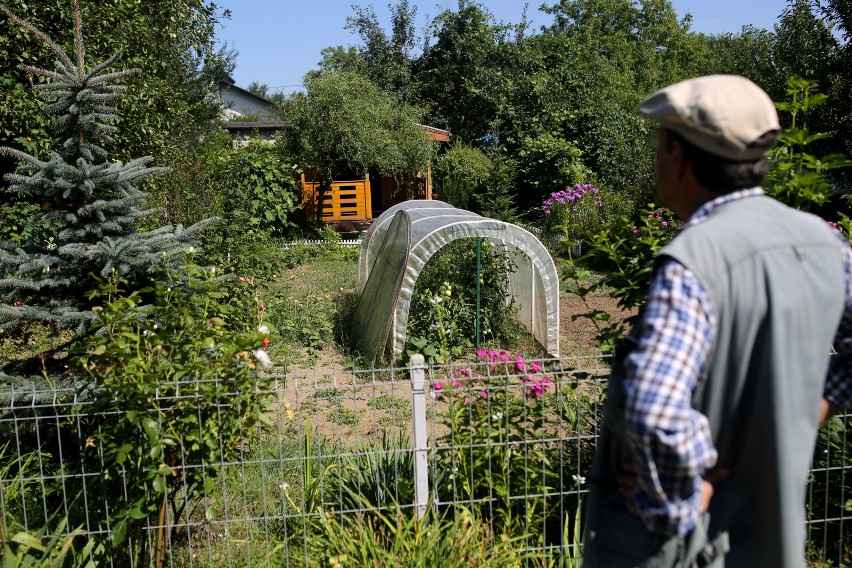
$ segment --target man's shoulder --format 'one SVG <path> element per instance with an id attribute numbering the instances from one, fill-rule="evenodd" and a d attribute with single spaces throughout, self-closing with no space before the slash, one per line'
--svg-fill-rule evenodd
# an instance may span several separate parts
<path id="1" fill-rule="evenodd" d="M 779 244 L 796 241 L 803 238 L 807 241 L 814 240 L 828 242 L 831 231 L 826 221 L 815 215 L 795 209 L 765 195 L 761 195 L 726 203 L 713 210 L 704 221 L 686 227 L 673 242 L 697 239 L 707 239 L 709 243 L 725 244 L 730 243 L 740 248 L 751 243 Z"/>

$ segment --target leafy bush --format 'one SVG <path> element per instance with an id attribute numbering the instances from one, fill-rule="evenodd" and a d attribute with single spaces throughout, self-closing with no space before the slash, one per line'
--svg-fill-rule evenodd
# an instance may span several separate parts
<path id="1" fill-rule="evenodd" d="M 50 238 L 55 236 L 58 229 L 55 223 L 36 222 L 39 218 L 39 206 L 33 203 L 29 203 L 21 196 L 12 197 L 5 195 L 7 191 L 3 191 L 3 198 L 0 202 L 0 239 L 16 244 L 24 245 L 30 243 L 44 246 L 48 244 Z"/>
<path id="2" fill-rule="evenodd" d="M 831 417 L 819 431 L 812 464 L 812 472 L 808 489 L 808 514 L 817 518 L 842 517 L 852 511 L 852 495 L 849 476 L 849 471 L 852 466 L 852 436 L 849 431 L 852 426 L 852 415 Z M 808 527 L 808 540 L 814 544 L 813 549 L 820 552 L 820 561 L 845 558 L 847 563 L 852 553 L 852 532 L 843 530 L 842 522 L 836 522 L 810 523 Z"/>
<path id="3" fill-rule="evenodd" d="M 491 160 L 480 150 L 459 144 L 456 144 L 436 161 L 434 170 L 435 188 L 438 198 L 456 207 L 470 210 L 475 204 L 475 196 L 484 193 L 485 187 L 493 172 L 494 166 Z"/>
<path id="4" fill-rule="evenodd" d="M 406 349 L 409 354 L 419 352 L 439 363 L 444 363 L 473 349 L 476 336 L 477 277 L 476 238 L 454 240 L 436 253 L 426 264 L 418 277 L 411 300 L 406 335 Z M 516 268 L 504 248 L 482 239 L 481 244 L 479 292 L 481 338 L 483 342 L 499 342 L 510 338 L 512 306 L 507 304 L 509 276 Z"/>
<path id="5" fill-rule="evenodd" d="M 833 186 L 826 175 L 833 170 L 852 166 L 852 162 L 840 153 L 817 157 L 806 152 L 807 148 L 816 142 L 830 137 L 830 133 L 811 133 L 807 126 L 807 117 L 810 110 L 825 103 L 828 97 L 818 91 L 817 84 L 798 77 L 790 77 L 787 82 L 787 94 L 790 100 L 775 103 L 777 110 L 790 114 L 791 126 L 780 133 L 777 146 L 770 155 L 771 168 L 764 185 L 768 194 L 793 207 L 805 211 L 826 203 L 835 193 Z"/>
<path id="6" fill-rule="evenodd" d="M 245 282 L 217 277 L 215 269 L 204 269 L 188 262 L 179 273 L 165 268 L 159 285 L 143 292 L 154 298 L 150 306 L 140 309 L 140 291 L 124 294 L 122 280 L 115 276 L 103 283 L 101 292 L 93 297 L 104 303 L 96 307 L 101 331 L 88 337 L 73 361 L 73 367 L 94 380 L 94 394 L 103 404 L 121 411 L 80 416 L 81 431 L 86 433 L 84 460 L 93 460 L 85 471 L 103 471 L 103 493 L 109 495 L 112 544 L 117 546 L 128 534 L 135 535 L 141 558 L 164 558 L 168 541 L 168 527 L 205 496 L 211 497 L 223 463 L 238 458 L 251 430 L 267 425 L 265 404 L 270 382 L 258 370 L 268 358 L 262 348 L 268 333 L 258 308 L 256 292 Z M 139 534 L 145 526 L 160 526 L 151 540 Z M 185 468 L 183 464 L 198 464 L 203 467 Z"/>
<path id="7" fill-rule="evenodd" d="M 641 210 L 639 218 L 635 223 L 624 216 L 593 237 L 590 251 L 575 262 L 566 263 L 562 276 L 566 283 L 568 291 L 574 293 L 584 301 L 594 292 L 604 290 L 618 300 L 618 306 L 623 310 L 635 310 L 646 302 L 654 255 L 670 242 L 682 225 L 668 209 L 658 209 L 651 203 L 647 208 Z M 604 351 L 611 351 L 615 342 L 635 323 L 636 315 L 615 323 L 610 323 L 611 314 L 603 311 L 591 310 L 577 317 L 589 318 L 598 331 L 598 339 Z M 590 266 L 600 272 L 601 277 L 592 277 Z"/>

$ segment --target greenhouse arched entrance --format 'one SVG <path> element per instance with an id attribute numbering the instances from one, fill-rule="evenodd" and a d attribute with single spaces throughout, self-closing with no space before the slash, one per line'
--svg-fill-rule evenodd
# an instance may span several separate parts
<path id="1" fill-rule="evenodd" d="M 417 279 L 424 266 L 437 251 L 454 240 L 468 238 L 481 238 L 505 247 L 518 268 L 509 277 L 509 293 L 518 309 L 516 317 L 551 356 L 559 356 L 559 281 L 554 262 L 546 249 L 532 233 L 516 225 L 481 216 L 437 200 L 413 200 L 391 207 L 375 220 L 363 238 L 358 265 L 357 288 L 360 298 L 352 323 L 352 330 L 356 349 L 364 356 L 375 361 L 389 355 L 393 358 L 400 356 L 404 346 L 410 303 Z"/>

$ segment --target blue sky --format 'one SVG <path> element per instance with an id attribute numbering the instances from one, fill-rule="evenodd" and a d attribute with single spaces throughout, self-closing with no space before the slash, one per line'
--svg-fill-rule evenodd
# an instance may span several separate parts
<path id="1" fill-rule="evenodd" d="M 359 38 L 344 28 L 347 16 L 354 14 L 351 5 L 372 6 L 381 21 L 387 22 L 389 17 L 387 6 L 390 0 L 367 1 L 349 0 L 217 0 L 218 5 L 231 10 L 232 16 L 217 33 L 218 37 L 239 52 L 234 78 L 239 86 L 247 87 L 254 80 L 286 93 L 298 89 L 306 72 L 317 67 L 323 48 L 335 45 L 354 45 L 360 43 Z M 692 30 L 710 34 L 737 32 L 746 24 L 772 29 L 786 5 L 786 0 L 674 0 L 673 5 L 680 18 L 689 13 L 693 16 Z M 523 10 L 524 0 L 481 0 L 482 4 L 499 20 L 510 23 L 519 23 Z M 442 10 L 457 7 L 457 0 L 411 0 L 411 4 L 417 7 L 418 31 L 422 30 L 428 21 Z M 538 10 L 541 0 L 529 3 L 528 17 L 534 29 L 551 22 L 550 17 Z M 555 0 L 546 3 L 556 4 Z"/>

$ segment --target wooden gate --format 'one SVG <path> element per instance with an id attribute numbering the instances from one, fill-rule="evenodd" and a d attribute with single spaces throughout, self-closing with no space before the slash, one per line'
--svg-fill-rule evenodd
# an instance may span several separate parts
<path id="1" fill-rule="evenodd" d="M 371 188 L 369 179 L 361 180 L 335 181 L 324 195 L 321 220 L 325 222 L 344 221 L 367 221 L 372 219 Z M 302 180 L 303 194 L 311 215 L 315 215 L 318 204 L 318 184 L 314 182 L 307 182 L 303 175 Z"/>

